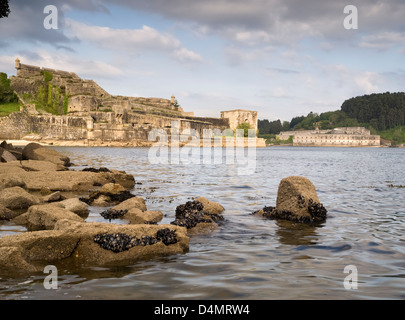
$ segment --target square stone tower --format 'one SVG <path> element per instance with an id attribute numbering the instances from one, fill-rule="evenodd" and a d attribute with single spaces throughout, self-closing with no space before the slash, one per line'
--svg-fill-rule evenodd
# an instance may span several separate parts
<path id="1" fill-rule="evenodd" d="M 251 129 L 253 129 L 257 130 L 258 124 L 258 115 L 257 111 L 253 111 L 238 109 L 234 110 L 224 111 L 221 112 L 221 118 L 225 118 L 229 119 L 230 130 L 231 129 L 233 130 L 237 129 L 238 125 L 242 123 L 247 123 L 249 124 Z"/>

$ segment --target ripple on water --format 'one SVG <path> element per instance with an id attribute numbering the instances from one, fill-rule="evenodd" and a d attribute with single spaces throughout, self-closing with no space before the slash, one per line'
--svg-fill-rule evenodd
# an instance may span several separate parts
<path id="1" fill-rule="evenodd" d="M 0 286 L 0 295 L 16 298 L 26 296 L 37 298 L 74 297 L 97 299 L 275 299 L 328 298 L 332 299 L 369 298 L 403 298 L 405 249 L 405 214 L 403 208 L 403 188 L 389 188 L 386 184 L 403 185 L 405 178 L 403 167 L 405 149 L 329 148 L 297 148 L 280 147 L 257 149 L 256 172 L 249 176 L 238 176 L 236 165 L 229 166 L 224 163 L 210 166 L 196 165 L 153 165 L 148 163 L 148 148 L 59 148 L 63 153 L 68 151 L 73 163 L 122 170 L 134 174 L 137 184 L 132 192 L 145 198 L 148 210 L 159 210 L 166 214 L 165 223 L 172 221 L 176 206 L 201 195 L 225 206 L 225 221 L 217 230 L 207 235 L 195 236 L 190 239 L 190 250 L 186 254 L 140 262 L 124 268 L 65 268 L 59 272 L 67 286 L 58 292 L 45 291 L 35 282 L 17 285 L 33 279 L 29 277 L 7 282 L 7 288 Z M 276 203 L 279 180 L 291 175 L 301 175 L 310 179 L 319 191 L 320 200 L 329 211 L 329 218 L 321 225 L 304 225 L 264 219 L 249 215 L 254 211 Z M 348 292 L 343 286 L 345 265 L 355 265 L 358 269 L 361 283 L 359 290 Z M 106 222 L 99 214 L 106 208 L 92 208 L 88 221 Z M 26 231 L 14 226 L 0 223 L 0 234 Z"/>

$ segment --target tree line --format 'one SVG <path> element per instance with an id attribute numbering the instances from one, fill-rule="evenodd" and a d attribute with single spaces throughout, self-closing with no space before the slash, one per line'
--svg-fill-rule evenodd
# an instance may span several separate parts
<path id="1" fill-rule="evenodd" d="M 401 92 L 395 93 L 386 92 L 386 93 L 373 94 L 356 97 L 344 101 L 340 110 L 325 112 L 320 114 L 311 112 L 306 116 L 300 116 L 294 117 L 289 121 L 284 121 L 278 120 L 272 121 L 266 120 L 258 120 L 259 135 L 277 134 L 282 131 L 303 130 L 312 130 L 317 127 L 321 130 L 331 129 L 337 127 L 347 127 L 362 126 L 367 127 L 371 130 L 383 131 L 400 126 L 405 126 L 405 93 Z"/>

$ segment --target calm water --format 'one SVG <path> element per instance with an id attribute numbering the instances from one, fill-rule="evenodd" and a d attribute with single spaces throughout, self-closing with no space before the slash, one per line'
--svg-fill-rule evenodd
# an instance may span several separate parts
<path id="1" fill-rule="evenodd" d="M 162 211 L 166 216 L 162 222 L 167 223 L 174 220 L 175 207 L 199 195 L 221 203 L 225 208 L 226 222 L 211 234 L 195 236 L 190 239 L 190 251 L 186 254 L 172 256 L 115 268 L 103 268 L 99 267 L 76 269 L 59 268 L 59 289 L 46 291 L 43 286 L 44 274 L 39 273 L 22 278 L 11 279 L 0 277 L 0 298 L 5 299 L 320 299 L 405 299 L 405 213 L 404 204 L 405 188 L 391 187 L 405 184 L 405 149 L 367 148 L 303 148 L 281 147 L 258 149 L 255 174 L 238 176 L 236 164 L 153 165 L 148 162 L 148 148 L 56 148 L 68 155 L 76 165 L 103 166 L 126 171 L 134 175 L 137 183 L 132 193 L 145 197 L 148 209 Z M 328 220 L 318 227 L 267 220 L 250 215 L 253 211 L 275 204 L 278 185 L 281 179 L 292 175 L 306 176 L 314 183 L 321 201 L 328 210 Z M 358 273 L 358 288 L 349 290 L 344 288 L 344 279 L 349 275 L 343 271 L 347 265 L 356 266 Z M 0 235 L 22 232 L 21 227 L 3 223 L 0 227 Z M 103 221 L 98 214 L 101 209 L 93 208 L 88 221 Z"/>

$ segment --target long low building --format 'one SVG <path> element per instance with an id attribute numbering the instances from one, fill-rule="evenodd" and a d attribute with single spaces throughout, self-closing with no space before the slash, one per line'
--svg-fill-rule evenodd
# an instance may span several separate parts
<path id="1" fill-rule="evenodd" d="M 314 130 L 294 131 L 282 132 L 276 137 L 281 140 L 288 140 L 290 136 L 293 136 L 293 145 L 298 146 L 380 146 L 380 136 L 376 135 L 371 135 L 369 130 L 363 127 L 344 127 L 342 128 L 336 128 L 329 130 Z"/>

